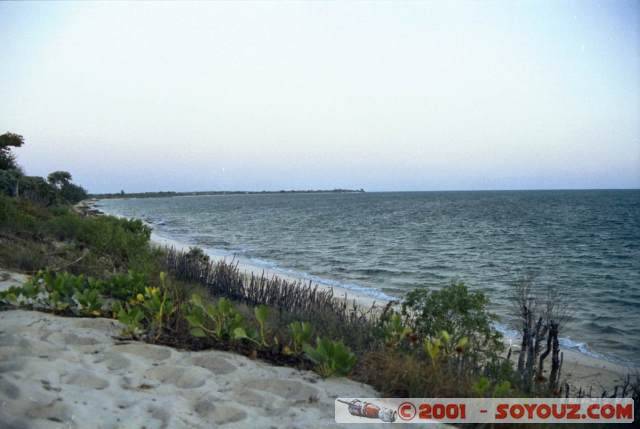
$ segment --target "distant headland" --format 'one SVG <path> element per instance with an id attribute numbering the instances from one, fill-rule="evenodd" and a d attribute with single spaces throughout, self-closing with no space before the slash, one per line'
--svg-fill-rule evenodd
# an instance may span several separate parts
<path id="1" fill-rule="evenodd" d="M 122 198 L 149 198 L 166 197 L 189 196 L 225 195 L 261 194 L 302 193 L 300 194 L 313 193 L 365 193 L 364 189 L 342 189 L 341 188 L 328 190 L 302 190 L 254 191 L 203 191 L 181 192 L 167 191 L 149 192 L 127 193 L 124 190 L 118 193 L 113 193 L 91 194 L 89 197 L 99 199 Z"/>

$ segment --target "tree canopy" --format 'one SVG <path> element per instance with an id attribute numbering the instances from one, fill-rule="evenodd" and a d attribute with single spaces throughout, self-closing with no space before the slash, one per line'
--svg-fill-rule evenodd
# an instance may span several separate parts
<path id="1" fill-rule="evenodd" d="M 19 169 L 15 159 L 15 156 L 10 149 L 20 147 L 24 144 L 24 139 L 21 135 L 9 132 L 0 135 L 0 170 L 8 170 Z"/>
<path id="2" fill-rule="evenodd" d="M 66 185 L 70 183 L 72 179 L 72 175 L 66 171 L 56 171 L 49 174 L 47 178 L 48 182 L 59 189 Z"/>

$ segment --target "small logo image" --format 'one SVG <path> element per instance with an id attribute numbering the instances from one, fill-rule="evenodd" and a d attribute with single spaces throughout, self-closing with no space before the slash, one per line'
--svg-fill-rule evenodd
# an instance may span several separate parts
<path id="1" fill-rule="evenodd" d="M 348 410 L 351 415 L 359 417 L 382 420 L 382 422 L 391 423 L 395 422 L 397 413 L 394 409 L 382 407 L 370 402 L 364 402 L 358 399 L 355 399 L 348 401 L 337 399 L 337 402 L 348 405 Z"/>
<path id="2" fill-rule="evenodd" d="M 403 420 L 407 421 L 412 420 L 415 416 L 417 412 L 415 405 L 411 402 L 403 402 L 398 406 L 397 413 L 399 417 Z"/>

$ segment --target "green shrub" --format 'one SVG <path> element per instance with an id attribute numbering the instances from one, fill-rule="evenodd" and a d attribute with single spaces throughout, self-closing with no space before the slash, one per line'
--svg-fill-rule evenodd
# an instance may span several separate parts
<path id="1" fill-rule="evenodd" d="M 109 216 L 100 216 L 98 217 L 83 218 L 77 232 L 76 240 L 88 247 L 99 255 L 110 258 L 115 268 L 119 270 L 131 268 L 135 269 L 144 264 L 151 255 L 149 244 L 150 234 L 150 229 L 138 220 L 121 219 Z"/>
<path id="2" fill-rule="evenodd" d="M 119 300 L 127 301 L 145 292 L 145 288 L 149 285 L 148 276 L 144 273 L 134 271 L 130 271 L 125 274 L 117 274 L 104 281 L 100 281 L 100 290 L 103 295 Z"/>
<path id="3" fill-rule="evenodd" d="M 400 314 L 392 310 L 381 322 L 382 334 L 386 345 L 390 347 L 398 347 L 403 340 L 412 332 L 411 328 L 405 325 Z"/>
<path id="4" fill-rule="evenodd" d="M 356 357 L 342 342 L 334 341 L 317 337 L 316 342 L 316 347 L 314 348 L 307 344 L 303 346 L 305 352 L 308 358 L 316 364 L 316 371 L 323 377 L 329 377 L 333 375 L 345 376 L 349 374 L 357 361 Z"/>
<path id="5" fill-rule="evenodd" d="M 34 231 L 37 220 L 35 216 L 24 209 L 24 204 L 21 204 L 15 199 L 0 194 L 0 228 L 6 232 L 17 233 L 31 232 Z"/>
<path id="6" fill-rule="evenodd" d="M 61 241 L 72 240 L 77 237 L 82 225 L 83 219 L 67 210 L 57 209 L 57 215 L 46 221 L 42 227 L 42 233 L 52 236 Z"/>
<path id="7" fill-rule="evenodd" d="M 500 334 L 491 324 L 498 318 L 487 310 L 489 299 L 481 292 L 470 292 L 463 283 L 459 282 L 450 285 L 440 290 L 418 289 L 409 292 L 402 303 L 402 311 L 414 332 L 425 338 L 440 338 L 443 331 L 450 337 L 450 342 L 456 344 L 464 338 L 468 343 L 465 356 L 476 364 L 484 363 L 497 358 L 504 348 Z"/>

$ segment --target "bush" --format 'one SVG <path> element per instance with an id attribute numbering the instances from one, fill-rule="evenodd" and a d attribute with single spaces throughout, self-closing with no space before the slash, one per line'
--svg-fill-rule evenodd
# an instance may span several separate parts
<path id="1" fill-rule="evenodd" d="M 419 358 L 416 354 L 411 354 L 392 349 L 381 350 L 367 353 L 361 358 L 354 372 L 354 378 L 361 382 L 371 385 L 383 396 L 388 397 L 466 397 L 471 396 L 470 386 L 472 377 L 461 377 L 457 374 L 450 372 L 448 367 L 434 367 L 428 360 Z"/>
<path id="2" fill-rule="evenodd" d="M 411 329 L 422 337 L 433 339 L 440 338 L 443 331 L 449 336 L 452 343 L 456 344 L 464 338 L 468 341 L 466 357 L 471 359 L 474 367 L 496 359 L 504 349 L 501 335 L 491 324 L 498 318 L 487 310 L 489 299 L 481 292 L 470 292 L 462 282 L 456 282 L 440 290 L 418 289 L 409 292 L 402 303 L 402 313 L 406 318 Z"/>
<path id="3" fill-rule="evenodd" d="M 17 208 L 14 200 L 10 198 L 0 194 L 0 228 L 7 228 L 14 224 L 16 220 L 17 216 Z"/>
<path id="4" fill-rule="evenodd" d="M 8 238 L 7 248 L 0 251 L 0 262 L 8 268 L 16 268 L 30 271 L 45 268 L 50 264 L 54 267 L 59 266 L 77 273 L 85 272 L 100 277 L 110 273 L 134 270 L 149 274 L 160 272 L 161 251 L 150 246 L 150 229 L 140 221 L 123 219 L 108 216 L 90 217 L 82 217 L 65 206 L 52 206 L 46 207 L 21 198 L 19 199 L 0 195 L 0 231 Z M 24 253 L 30 251 L 36 243 L 41 244 L 39 252 L 33 252 L 34 263 L 25 260 Z M 15 255 L 22 255 L 18 264 Z M 52 241 L 65 242 L 63 246 Z"/>
<path id="5" fill-rule="evenodd" d="M 125 274 L 117 274 L 102 282 L 100 287 L 101 293 L 108 297 L 109 297 L 119 300 L 127 300 L 144 292 L 146 287 L 149 285 L 148 276 L 144 273 L 134 271 L 130 271 Z"/>
<path id="6" fill-rule="evenodd" d="M 61 213 L 59 209 L 59 215 L 50 219 L 43 224 L 41 230 L 43 234 L 49 235 L 54 237 L 58 240 L 62 241 L 75 239 L 78 236 L 81 226 L 83 220 L 75 214 L 67 211 Z"/>
<path id="7" fill-rule="evenodd" d="M 121 270 L 129 268 L 129 263 L 150 256 L 149 242 L 151 230 L 139 220 L 133 220 L 121 219 L 109 216 L 100 216 L 89 218 L 83 218 L 77 233 L 76 239 L 100 255 L 110 257 L 116 269 Z"/>

